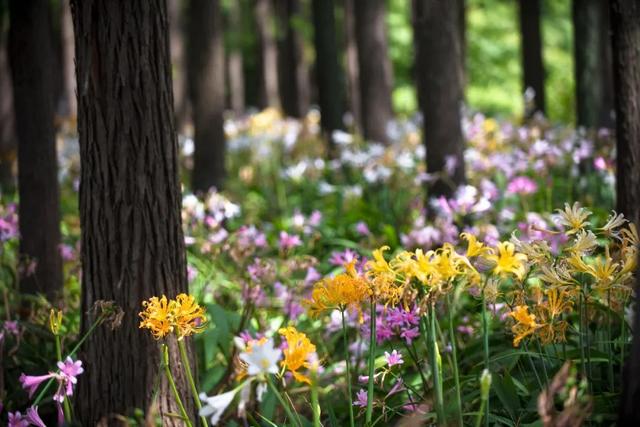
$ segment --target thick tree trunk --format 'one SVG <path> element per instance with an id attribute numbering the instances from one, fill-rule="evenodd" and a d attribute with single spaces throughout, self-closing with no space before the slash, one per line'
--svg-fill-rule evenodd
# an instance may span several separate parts
<path id="1" fill-rule="evenodd" d="M 575 59 L 576 97 L 577 125 L 588 128 L 611 127 L 612 99 L 610 95 L 612 86 L 611 73 L 606 70 L 611 67 L 609 48 L 610 50 L 610 43 L 607 36 L 609 31 L 607 1 L 599 0 L 573 0 L 574 47 Z"/>
<path id="2" fill-rule="evenodd" d="M 62 115 L 74 121 L 77 119 L 77 109 L 76 86 L 74 59 L 74 44 L 73 25 L 69 2 L 64 0 L 61 3 L 61 39 L 62 44 L 61 48 L 62 60 L 62 106 L 61 111 Z"/>
<path id="3" fill-rule="evenodd" d="M 241 35 L 243 31 L 242 8 L 238 1 L 232 1 L 229 6 L 229 17 L 228 21 L 229 25 L 230 47 L 227 53 L 227 72 L 229 92 L 230 106 L 236 115 L 240 115 L 244 113 L 245 107 L 245 92 L 244 69 Z"/>
<path id="4" fill-rule="evenodd" d="M 189 95 L 193 111 L 195 134 L 194 140 L 195 146 L 192 180 L 192 189 L 197 192 L 207 192 L 211 187 L 222 188 L 225 171 L 224 159 L 225 153 L 224 118 L 224 55 L 222 25 L 222 19 L 219 0 L 191 0 L 189 4 L 188 37 L 188 73 Z"/>
<path id="5" fill-rule="evenodd" d="M 613 32 L 612 43 L 616 108 L 617 168 L 617 204 L 618 212 L 623 212 L 627 218 L 638 225 L 640 218 L 640 55 L 640 4 L 635 0 L 611 0 L 611 27 Z M 640 269 L 636 274 L 634 333 L 631 353 L 626 362 L 623 389 L 621 400 L 619 426 L 635 426 L 640 425 L 640 345 Z"/>
<path id="6" fill-rule="evenodd" d="M 60 242 L 60 221 L 55 136 L 53 125 L 54 111 L 51 46 L 50 41 L 50 11 L 48 2 L 13 0 L 9 2 L 10 16 L 9 53 L 12 75 L 16 128 L 18 139 L 18 180 L 19 192 L 20 252 L 22 267 L 19 274 L 20 290 L 27 293 L 42 293 L 54 300 L 62 288 L 62 266 L 58 246 Z M 28 266 L 35 262 L 35 271 Z"/>
<path id="7" fill-rule="evenodd" d="M 185 31 L 184 18 L 184 2 L 180 0 L 168 0 L 168 6 L 170 37 L 170 45 L 172 72 L 173 88 L 174 106 L 176 118 L 176 128 L 178 132 L 183 133 L 189 120 L 189 104 L 187 94 L 187 83 L 185 77 L 186 70 L 185 49 L 185 39 L 184 35 Z"/>
<path id="8" fill-rule="evenodd" d="M 356 38 L 355 21 L 355 10 L 354 0 L 343 0 L 344 10 L 345 49 L 346 72 L 348 109 L 351 114 L 353 122 L 352 124 L 355 131 L 361 131 L 362 127 L 360 105 L 361 105 L 360 92 L 360 84 L 358 62 L 358 51 Z"/>
<path id="9" fill-rule="evenodd" d="M 0 96 L 0 188 L 3 192 L 14 191 L 15 187 L 15 166 L 17 154 L 17 146 L 14 122 L 14 113 L 11 74 L 10 70 L 7 45 L 8 31 L 4 30 L 8 28 L 8 6 L 0 4 L 0 92 L 3 96 Z"/>
<path id="10" fill-rule="evenodd" d="M 385 143 L 389 142 L 386 130 L 388 124 L 393 118 L 391 97 L 392 85 L 392 72 L 387 50 L 387 39 L 385 19 L 385 0 L 355 0 L 355 18 L 356 36 L 358 48 L 358 56 L 361 108 L 361 117 L 364 137 L 369 140 Z"/>
<path id="11" fill-rule="evenodd" d="M 81 157 L 80 214 L 82 233 L 82 330 L 86 332 L 92 321 L 89 311 L 97 300 L 112 300 L 124 310 L 121 328 L 113 331 L 106 327 L 97 328 L 82 347 L 80 356 L 88 367 L 80 378 L 78 387 L 77 416 L 81 425 L 92 426 L 102 420 L 107 425 L 117 425 L 116 414 L 130 415 L 135 407 L 148 411 L 153 402 L 155 384 L 162 378 L 156 401 L 161 413 L 178 412 L 166 382 L 159 371 L 159 345 L 148 332 L 138 328 L 141 302 L 151 296 L 164 294 L 170 297 L 187 290 L 184 243 L 181 225 L 181 197 L 178 176 L 178 149 L 175 131 L 169 47 L 167 7 L 164 0 L 73 0 L 78 88 L 80 153 Z M 177 352 L 174 345 L 169 357 L 181 396 L 189 396 L 189 390 L 178 361 Z M 162 425 L 184 425 L 177 419 L 164 416 Z M 183 399 L 190 413 L 195 416 L 191 399 Z"/>
<path id="12" fill-rule="evenodd" d="M 314 41 L 316 54 L 316 74 L 321 115 L 321 125 L 331 147 L 331 134 L 334 130 L 342 128 L 343 100 L 343 93 L 340 76 L 340 71 L 335 33 L 335 12 L 333 0 L 313 0 Z"/>
<path id="13" fill-rule="evenodd" d="M 536 113 L 540 113 L 545 114 L 545 92 L 544 88 L 545 74 L 542 55 L 541 16 L 541 0 L 519 0 L 519 16 L 521 33 L 523 69 L 523 82 L 526 100 L 525 111 L 525 116 L 530 117 Z M 528 96 L 533 96 L 533 99 L 529 99 Z"/>
<path id="14" fill-rule="evenodd" d="M 414 0 L 414 33 L 416 49 L 416 62 L 417 84 L 420 102 L 424 118 L 424 141 L 427 153 L 427 172 L 439 177 L 428 186 L 428 197 L 449 196 L 465 180 L 464 157 L 464 142 L 461 128 L 462 78 L 459 72 L 462 60 L 458 9 L 447 2 L 436 0 Z M 451 176 L 447 174 L 447 165 L 455 161 L 455 168 Z"/>
<path id="15" fill-rule="evenodd" d="M 270 0 L 254 0 L 254 16 L 257 28 L 260 70 L 259 71 L 259 93 L 258 108 L 264 108 L 269 107 L 280 108 L 280 100 L 278 78 L 278 65 L 277 44 L 275 34 L 273 8 Z"/>
<path id="16" fill-rule="evenodd" d="M 309 72 L 304 56 L 304 44 L 300 31 L 296 29 L 295 20 L 301 18 L 301 7 L 300 0 L 278 0 L 277 4 L 280 26 L 283 30 L 284 34 L 278 50 L 279 56 L 279 83 L 282 107 L 285 114 L 292 117 L 300 118 L 305 116 L 308 111 L 310 99 Z"/>

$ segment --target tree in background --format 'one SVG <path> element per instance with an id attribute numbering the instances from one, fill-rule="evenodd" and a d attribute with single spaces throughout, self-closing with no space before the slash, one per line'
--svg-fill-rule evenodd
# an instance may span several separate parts
<path id="1" fill-rule="evenodd" d="M 66 0 L 61 1 L 60 23 L 61 45 L 62 81 L 62 95 L 60 112 L 62 116 L 75 121 L 77 117 L 77 109 L 76 86 L 74 59 L 74 43 L 73 26 L 69 2 Z"/>
<path id="2" fill-rule="evenodd" d="M 435 197 L 443 195 L 450 196 L 465 179 L 464 158 L 464 143 L 461 126 L 461 110 L 463 97 L 462 54 L 459 9 L 450 3 L 437 0 L 414 0 L 414 32 L 416 51 L 415 69 L 419 102 L 424 118 L 423 138 L 426 149 L 427 172 L 438 177 L 428 185 L 428 197 Z"/>
<path id="3" fill-rule="evenodd" d="M 612 113 L 613 109 L 613 89 L 611 55 L 611 47 L 609 37 L 609 16 L 607 0 L 573 0 L 572 9 L 572 14 L 574 29 L 574 41 L 576 97 L 577 125 L 589 128 L 613 127 Z"/>
<path id="4" fill-rule="evenodd" d="M 61 257 L 59 253 L 60 233 L 59 193 L 57 171 L 57 161 L 53 123 L 54 115 L 53 83 L 51 71 L 52 66 L 50 14 L 49 2 L 11 0 L 9 4 L 10 18 L 9 45 L 9 55 L 12 75 L 16 133 L 18 140 L 18 172 L 20 244 L 21 267 L 19 271 L 20 290 L 24 293 L 43 293 L 51 300 L 55 299 L 62 288 L 63 277 Z"/>
<path id="5" fill-rule="evenodd" d="M 275 34 L 273 8 L 270 0 L 254 0 L 254 17 L 256 26 L 258 41 L 259 69 L 259 85 L 258 108 L 264 108 L 269 107 L 280 108 L 280 101 L 278 77 L 277 52 L 277 44 Z"/>
<path id="6" fill-rule="evenodd" d="M 332 142 L 331 135 L 334 130 L 343 128 L 342 122 L 343 106 L 343 91 L 341 83 L 341 73 L 338 61 L 338 54 L 335 33 L 335 12 L 333 0 L 312 0 L 314 31 L 314 41 L 316 56 L 315 74 L 317 80 L 319 103 L 321 114 L 321 125 L 331 147 Z"/>
<path id="7" fill-rule="evenodd" d="M 280 0 L 276 3 L 280 23 L 279 28 L 283 28 L 283 35 L 280 40 L 278 49 L 279 59 L 279 85 L 283 112 L 288 116 L 299 118 L 304 117 L 308 111 L 310 102 L 309 71 L 304 55 L 304 41 L 298 25 L 302 22 L 301 0 Z"/>
<path id="8" fill-rule="evenodd" d="M 387 39 L 385 19 L 385 0 L 354 0 L 355 25 L 358 55 L 358 62 L 360 89 L 360 109 L 363 132 L 365 139 L 388 144 L 387 125 L 393 118 L 391 95 L 392 87 L 392 72 L 387 50 Z"/>
<path id="9" fill-rule="evenodd" d="M 226 69 L 229 94 L 229 105 L 236 115 L 244 114 L 245 106 L 245 92 L 244 69 L 244 63 L 242 49 L 243 22 L 242 15 L 242 6 L 243 2 L 239 1 L 229 1 L 228 18 L 225 25 L 228 30 L 226 33 L 228 38 L 227 50 L 225 48 L 227 65 Z"/>
<path id="10" fill-rule="evenodd" d="M 188 32 L 187 77 L 194 124 L 194 150 L 191 188 L 196 192 L 206 192 L 212 187 L 221 188 L 223 183 L 225 168 L 224 102 L 225 98 L 224 69 L 224 51 L 221 10 L 219 0 L 191 0 L 188 5 Z"/>
<path id="11" fill-rule="evenodd" d="M 351 125 L 355 131 L 361 131 L 362 125 L 360 108 L 361 104 L 360 93 L 360 84 L 358 62 L 358 51 L 356 38 L 355 21 L 355 10 L 354 0 L 343 0 L 344 26 L 344 39 L 345 61 L 348 110 L 350 112 L 352 121 Z"/>
<path id="12" fill-rule="evenodd" d="M 167 11 L 165 0 L 73 0 L 71 4 L 74 19 L 78 91 L 81 174 L 79 202 L 82 246 L 82 329 L 85 333 L 92 322 L 90 310 L 98 300 L 112 300 L 125 311 L 121 327 L 114 331 L 106 327 L 98 327 L 82 346 L 80 357 L 90 368 L 85 371 L 78 383 L 77 417 L 81 425 L 117 425 L 117 414 L 131 415 L 135 407 L 148 413 L 155 397 L 161 414 L 178 411 L 165 380 L 156 388 L 159 375 L 158 345 L 150 335 L 138 328 L 140 302 L 154 295 L 174 296 L 187 290 L 185 250 L 181 222 L 181 196 L 178 178 L 178 149 L 174 125 Z M 189 389 L 184 375 L 176 375 L 178 391 L 185 396 Z M 184 425 L 180 419 L 163 417 L 164 426 Z M 173 345 L 170 354 L 174 367 L 179 359 L 177 346 Z M 187 409 L 193 416 L 196 412 L 191 404 Z"/>
<path id="13" fill-rule="evenodd" d="M 173 88 L 174 106 L 176 117 L 176 129 L 180 132 L 184 132 L 189 117 L 189 100 L 187 94 L 187 84 L 185 76 L 186 61 L 185 56 L 185 31 L 184 2 L 180 0 L 168 0 L 167 4 L 169 17 L 170 45 L 172 72 Z"/>
<path id="14" fill-rule="evenodd" d="M 613 59 L 616 114 L 617 162 L 617 172 L 616 183 L 618 212 L 622 212 L 637 225 L 640 219 L 640 105 L 638 101 L 640 97 L 640 4 L 634 0 L 611 0 L 612 55 Z M 626 362 L 618 426 L 636 426 L 640 424 L 640 348 L 640 281 L 640 271 L 636 271 L 635 299 L 636 298 L 633 329 L 634 331 L 631 352 Z"/>
<path id="15" fill-rule="evenodd" d="M 0 92 L 3 96 L 0 96 L 0 189 L 3 193 L 8 190 L 13 191 L 15 184 L 15 172 L 14 174 L 17 145 L 14 122 L 14 114 L 11 75 L 9 64 L 8 51 L 7 47 L 9 15 L 8 10 L 8 2 L 0 1 Z"/>
<path id="16" fill-rule="evenodd" d="M 521 34 L 522 50 L 522 58 L 523 80 L 525 95 L 525 116 L 530 117 L 537 113 L 546 114 L 545 105 L 545 92 L 544 87 L 545 77 L 545 73 L 542 55 L 541 14 L 541 4 L 540 0 L 519 0 L 519 17 Z"/>

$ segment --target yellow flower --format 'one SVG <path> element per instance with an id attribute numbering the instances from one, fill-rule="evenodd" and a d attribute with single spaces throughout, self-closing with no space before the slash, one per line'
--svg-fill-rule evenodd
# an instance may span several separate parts
<path id="1" fill-rule="evenodd" d="M 297 381 L 304 382 L 311 385 L 311 379 L 297 371 L 303 368 L 310 369 L 314 369 L 313 359 L 315 358 L 316 347 L 313 345 L 305 334 L 297 331 L 295 327 L 289 327 L 279 329 L 278 333 L 286 338 L 287 344 L 287 348 L 283 351 L 284 359 L 280 364 L 285 368 L 289 370 Z"/>
<path id="2" fill-rule="evenodd" d="M 535 322 L 536 317 L 534 314 L 530 314 L 529 311 L 528 306 L 524 306 L 516 306 L 514 310 L 509 315 L 515 319 L 516 323 L 511 329 L 515 336 L 513 342 L 514 347 L 519 346 L 520 341 L 526 337 L 534 333 L 541 325 Z"/>
<path id="3" fill-rule="evenodd" d="M 195 300 L 193 296 L 182 293 L 177 296 L 175 301 L 171 301 L 170 304 L 174 323 L 178 337 L 181 339 L 186 336 L 202 332 L 204 328 L 205 320 L 204 310 Z"/>
<path id="4" fill-rule="evenodd" d="M 515 253 L 515 246 L 510 242 L 507 241 L 498 243 L 498 254 L 491 254 L 485 257 L 487 260 L 494 263 L 493 273 L 503 275 L 506 273 L 512 273 L 520 280 L 522 280 L 526 272 L 526 263 L 528 259 L 527 256 L 521 253 Z"/>
<path id="5" fill-rule="evenodd" d="M 63 314 L 62 310 L 56 310 L 52 308 L 50 312 L 49 326 L 51 331 L 55 336 L 59 335 L 60 329 L 62 325 Z"/>
<path id="6" fill-rule="evenodd" d="M 164 337 L 173 331 L 173 324 L 170 304 L 166 296 L 164 294 L 161 298 L 155 297 L 151 297 L 149 300 L 142 303 L 144 310 L 138 314 L 142 318 L 139 327 L 149 329 L 156 340 Z"/>
<path id="7" fill-rule="evenodd" d="M 367 267 L 370 273 L 374 275 L 395 275 L 394 271 L 385 259 L 384 256 L 384 252 L 390 249 L 389 246 L 384 246 L 372 251 L 373 260 L 367 262 Z"/>
<path id="8" fill-rule="evenodd" d="M 460 237 L 468 242 L 468 246 L 466 254 L 466 257 L 470 258 L 476 256 L 483 256 L 491 250 L 485 246 L 484 243 L 478 241 L 474 235 L 470 233 L 465 232 L 460 234 Z"/>
<path id="9" fill-rule="evenodd" d="M 567 248 L 568 251 L 583 255 L 591 252 L 597 245 L 597 238 L 593 232 L 589 230 L 589 231 L 581 230 L 577 232 L 574 244 Z"/>
<path id="10" fill-rule="evenodd" d="M 315 284 L 312 292 L 311 299 L 303 301 L 303 305 L 309 309 L 312 316 L 316 316 L 326 310 L 336 308 L 340 310 L 344 310 L 349 307 L 359 311 L 360 305 L 370 294 L 369 287 L 365 279 L 357 275 L 352 264 L 347 264 L 347 274 L 343 273 L 331 278 L 326 278 L 320 281 Z"/>
<path id="11" fill-rule="evenodd" d="M 591 212 L 584 208 L 580 207 L 579 203 L 575 202 L 571 208 L 566 202 L 565 205 L 564 210 L 557 210 L 560 215 L 559 223 L 569 228 L 566 232 L 567 235 L 575 234 L 584 227 L 588 223 L 587 219 L 591 214 Z"/>

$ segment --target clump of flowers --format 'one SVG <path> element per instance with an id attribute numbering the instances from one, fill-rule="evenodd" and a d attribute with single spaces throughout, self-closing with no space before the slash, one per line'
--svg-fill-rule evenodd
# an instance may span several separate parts
<path id="1" fill-rule="evenodd" d="M 195 300 L 193 296 L 181 293 L 174 299 L 169 299 L 164 295 L 159 298 L 154 296 L 142 303 L 144 310 L 138 314 L 141 317 L 140 328 L 149 329 L 154 337 L 158 339 L 164 338 L 171 333 L 175 332 L 179 340 L 204 330 L 205 320 L 204 310 Z"/>

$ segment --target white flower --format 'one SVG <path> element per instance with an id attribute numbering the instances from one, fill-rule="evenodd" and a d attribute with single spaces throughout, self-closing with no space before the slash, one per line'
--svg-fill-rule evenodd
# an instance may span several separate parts
<path id="1" fill-rule="evenodd" d="M 202 393 L 200 395 L 200 399 L 206 404 L 199 410 L 199 415 L 205 417 L 211 416 L 210 421 L 211 425 L 215 426 L 219 421 L 226 408 L 231 404 L 238 389 L 233 390 L 217 395 L 209 397 Z"/>
<path id="2" fill-rule="evenodd" d="M 247 373 L 250 376 L 255 376 L 261 374 L 276 374 L 278 371 L 277 363 L 280 359 L 283 352 L 279 349 L 274 348 L 274 344 L 273 339 L 269 339 L 262 343 L 256 343 L 251 346 L 251 353 L 244 352 L 239 355 L 240 359 L 248 364 Z"/>

